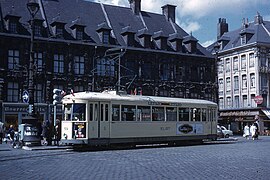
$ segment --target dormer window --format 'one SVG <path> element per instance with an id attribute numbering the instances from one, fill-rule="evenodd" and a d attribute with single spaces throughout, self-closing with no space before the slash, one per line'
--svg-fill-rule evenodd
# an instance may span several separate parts
<path id="1" fill-rule="evenodd" d="M 249 28 L 244 28 L 244 29 L 240 31 L 241 43 L 241 45 L 243 45 L 247 44 L 250 39 L 251 39 L 254 34 L 254 30 Z"/>
<path id="2" fill-rule="evenodd" d="M 104 31 L 103 34 L 102 38 L 103 40 L 102 39 L 103 44 L 109 44 L 110 34 L 110 32 L 106 31 Z"/>
<path id="3" fill-rule="evenodd" d="M 83 31 L 78 29 L 76 31 L 76 39 L 78 40 L 82 40 L 83 38 Z"/>
<path id="4" fill-rule="evenodd" d="M 53 35 L 58 38 L 63 38 L 64 36 L 64 30 L 65 26 L 66 22 L 65 24 L 62 20 L 61 22 L 60 16 L 60 14 L 58 17 L 54 18 L 54 21 L 50 24 L 52 28 Z"/>
<path id="5" fill-rule="evenodd" d="M 8 28 L 9 32 L 13 33 L 17 33 L 17 23 L 15 22 L 9 22 L 9 27 Z"/>
<path id="6" fill-rule="evenodd" d="M 112 29 L 108 26 L 106 22 L 102 22 L 104 23 L 98 25 L 98 27 L 96 31 L 98 32 L 100 39 L 103 44 L 110 44 L 110 32 Z"/>
<path id="7" fill-rule="evenodd" d="M 152 37 L 155 41 L 157 48 L 162 50 L 166 50 L 167 48 L 167 41 L 168 37 L 169 36 L 165 35 L 165 33 L 161 30 L 157 32 L 154 32 L 154 35 Z"/>
<path id="8" fill-rule="evenodd" d="M 41 26 L 39 25 L 34 25 L 34 35 L 40 37 L 41 35 Z"/>
<path id="9" fill-rule="evenodd" d="M 78 40 L 82 40 L 86 37 L 84 37 L 84 32 L 85 26 L 80 17 L 79 18 L 78 16 L 76 20 L 72 21 L 72 25 L 70 27 L 71 31 L 72 29 L 72 34 L 75 39 Z"/>
<path id="10" fill-rule="evenodd" d="M 7 30 L 11 33 L 18 33 L 19 31 L 18 27 L 19 23 L 19 20 L 21 17 L 14 15 L 8 15 L 4 18 L 6 21 L 6 26 Z"/>

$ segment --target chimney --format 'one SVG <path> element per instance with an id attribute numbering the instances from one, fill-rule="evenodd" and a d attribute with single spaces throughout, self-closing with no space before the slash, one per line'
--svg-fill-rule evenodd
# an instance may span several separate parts
<path id="1" fill-rule="evenodd" d="M 130 7 L 135 15 L 138 15 L 141 11 L 141 0 L 129 0 L 130 6 Z"/>
<path id="2" fill-rule="evenodd" d="M 226 23 L 226 19 L 224 18 L 219 18 L 219 21 L 217 25 L 217 41 L 224 33 L 228 32 L 228 23 Z"/>
<path id="3" fill-rule="evenodd" d="M 257 24 L 262 24 L 263 22 L 263 18 L 259 13 L 258 11 L 257 14 L 254 19 L 254 23 Z"/>
<path id="4" fill-rule="evenodd" d="M 164 14 L 169 22 L 169 18 L 170 20 L 171 18 L 172 22 L 175 22 L 175 10 L 176 6 L 167 4 L 168 5 L 165 5 L 161 7 L 162 9 L 163 16 Z"/>

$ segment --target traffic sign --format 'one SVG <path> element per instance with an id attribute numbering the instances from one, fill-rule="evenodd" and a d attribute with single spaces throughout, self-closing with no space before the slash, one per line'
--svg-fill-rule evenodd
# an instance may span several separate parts
<path id="1" fill-rule="evenodd" d="M 255 96 L 254 100 L 256 104 L 262 104 L 263 102 L 263 97 L 259 95 L 257 96 Z"/>
<path id="2" fill-rule="evenodd" d="M 29 103 L 29 94 L 27 90 L 24 90 L 22 95 L 22 99 L 24 103 Z"/>

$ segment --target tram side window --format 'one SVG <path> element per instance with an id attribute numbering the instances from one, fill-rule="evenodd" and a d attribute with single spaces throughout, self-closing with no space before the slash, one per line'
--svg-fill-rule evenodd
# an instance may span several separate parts
<path id="1" fill-rule="evenodd" d="M 65 104 L 64 107 L 64 120 L 71 120 L 71 116 L 72 112 L 71 114 L 72 110 L 72 105 L 70 104 Z"/>
<path id="2" fill-rule="evenodd" d="M 189 121 L 189 108 L 179 108 L 179 121 Z"/>
<path id="3" fill-rule="evenodd" d="M 151 121 L 151 114 L 150 107 L 146 106 L 138 106 L 137 109 L 137 115 L 138 121 Z"/>
<path id="4" fill-rule="evenodd" d="M 136 110 L 136 106 L 124 105 L 122 105 L 121 112 L 121 120 L 124 121 L 134 121 L 136 120 L 135 116 Z"/>
<path id="5" fill-rule="evenodd" d="M 93 104 L 90 104 L 89 111 L 89 121 L 93 121 Z"/>
<path id="6" fill-rule="evenodd" d="M 164 107 L 152 107 L 152 121 L 165 121 L 165 118 Z"/>
<path id="7" fill-rule="evenodd" d="M 120 111 L 120 105 L 112 105 L 112 121 L 119 121 L 120 119 L 119 115 Z"/>
<path id="8" fill-rule="evenodd" d="M 176 107 L 166 107 L 166 121 L 177 121 L 177 111 Z"/>
<path id="9" fill-rule="evenodd" d="M 206 112 L 207 112 L 205 108 L 203 108 L 201 109 L 202 113 L 202 121 L 206 121 Z"/>
<path id="10" fill-rule="evenodd" d="M 191 108 L 191 112 L 190 110 L 191 113 L 192 121 L 200 121 L 200 109 L 198 108 Z"/>
<path id="11" fill-rule="evenodd" d="M 73 104 L 73 117 L 72 119 L 76 121 L 85 121 L 85 120 L 86 104 L 80 103 L 75 103 L 77 104 Z"/>

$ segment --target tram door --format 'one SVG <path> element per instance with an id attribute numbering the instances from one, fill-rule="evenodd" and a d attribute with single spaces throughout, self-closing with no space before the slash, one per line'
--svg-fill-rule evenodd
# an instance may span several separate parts
<path id="1" fill-rule="evenodd" d="M 89 138 L 108 138 L 110 133 L 109 132 L 110 128 L 109 121 L 109 103 L 101 102 L 92 102 L 94 103 L 90 103 L 90 114 L 89 133 Z"/>
<path id="2" fill-rule="evenodd" d="M 99 132 L 99 137 L 102 138 L 109 138 L 110 131 L 109 114 L 109 103 L 100 102 L 99 105 L 99 115 L 100 119 Z"/>

